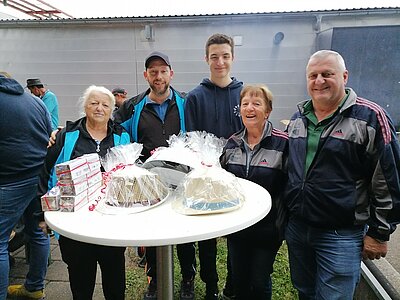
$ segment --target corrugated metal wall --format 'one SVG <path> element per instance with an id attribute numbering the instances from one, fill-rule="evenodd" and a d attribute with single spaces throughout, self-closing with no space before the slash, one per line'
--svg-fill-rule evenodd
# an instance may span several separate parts
<path id="1" fill-rule="evenodd" d="M 275 95 L 274 108 L 271 119 L 275 126 L 283 128 L 279 120 L 288 118 L 296 108 L 296 103 L 307 97 L 305 82 L 305 66 L 309 56 L 318 48 L 317 39 L 318 33 L 336 26 L 352 26 L 389 24 L 400 24 L 397 11 L 386 14 L 374 15 L 331 15 L 326 19 L 322 14 L 319 24 L 317 14 L 305 13 L 294 14 L 214 16 L 184 17 L 156 17 L 139 20 L 110 19 L 69 21 L 62 24 L 47 22 L 33 23 L 0 23 L 0 69 L 8 71 L 24 85 L 27 78 L 39 77 L 59 97 L 61 126 L 68 120 L 78 119 L 77 101 L 85 88 L 92 84 L 103 85 L 110 89 L 119 86 L 126 88 L 131 97 L 147 88 L 147 83 L 143 80 L 144 59 L 151 50 L 161 50 L 169 55 L 175 74 L 172 85 L 179 90 L 189 91 L 208 75 L 208 67 L 204 60 L 204 45 L 207 38 L 214 33 L 219 32 L 234 36 L 243 43 L 235 48 L 235 62 L 231 74 L 246 83 L 266 83 Z M 274 34 L 281 31 L 285 37 L 279 45 L 273 43 Z M 153 36 L 149 41 L 144 36 L 145 25 L 151 25 Z"/>

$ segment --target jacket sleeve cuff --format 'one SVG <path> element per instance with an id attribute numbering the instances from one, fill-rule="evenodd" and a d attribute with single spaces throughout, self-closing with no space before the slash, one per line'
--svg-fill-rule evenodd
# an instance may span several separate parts
<path id="1" fill-rule="evenodd" d="M 378 232 L 377 228 L 375 228 L 369 227 L 367 233 L 365 234 L 371 237 L 380 242 L 384 242 L 389 241 L 389 237 L 390 235 L 389 233 L 385 234 Z"/>

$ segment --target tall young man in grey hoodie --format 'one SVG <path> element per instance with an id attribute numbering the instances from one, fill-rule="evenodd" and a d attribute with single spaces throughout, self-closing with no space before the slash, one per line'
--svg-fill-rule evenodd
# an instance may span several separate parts
<path id="1" fill-rule="evenodd" d="M 206 43 L 205 49 L 206 53 L 205 59 L 210 69 L 210 78 L 205 78 L 198 86 L 188 93 L 185 109 L 185 115 L 187 131 L 205 131 L 214 134 L 218 137 L 228 138 L 234 133 L 238 131 L 242 128 L 242 124 L 239 112 L 239 107 L 240 93 L 244 84 L 229 75 L 234 58 L 234 43 L 232 38 L 223 34 L 218 33 L 209 37 Z M 200 275 L 202 281 L 206 283 L 206 299 L 218 299 L 218 276 L 216 268 L 216 238 L 198 242 L 199 247 Z M 230 268 L 228 259 L 228 272 L 226 288 L 228 290 L 230 283 Z M 227 290 L 224 294 L 228 294 Z"/>

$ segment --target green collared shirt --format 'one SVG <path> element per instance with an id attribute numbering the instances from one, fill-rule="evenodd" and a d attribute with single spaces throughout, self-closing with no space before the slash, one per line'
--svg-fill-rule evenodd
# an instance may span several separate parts
<path id="1" fill-rule="evenodd" d="M 318 122 L 318 120 L 315 114 L 312 102 L 312 100 L 308 101 L 304 106 L 304 114 L 308 120 L 307 129 L 307 148 L 305 170 L 305 174 L 307 173 L 312 162 L 317 152 L 319 143 L 322 133 L 333 118 L 341 108 L 348 98 L 349 92 L 350 91 L 346 90 L 346 94 L 339 105 L 336 111 L 331 114 L 322 120 Z"/>

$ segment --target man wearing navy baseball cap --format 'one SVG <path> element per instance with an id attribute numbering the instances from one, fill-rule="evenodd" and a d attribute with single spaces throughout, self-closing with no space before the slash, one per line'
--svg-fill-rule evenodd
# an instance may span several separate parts
<path id="1" fill-rule="evenodd" d="M 150 53 L 147 57 L 145 61 L 145 68 L 147 69 L 152 61 L 155 59 L 159 59 L 163 60 L 165 64 L 171 68 L 171 63 L 170 65 L 169 57 L 165 54 L 157 51 L 153 51 L 155 52 Z"/>
<path id="2" fill-rule="evenodd" d="M 142 156 L 143 160 L 147 159 L 155 148 L 168 145 L 167 141 L 171 135 L 186 131 L 185 125 L 184 108 L 185 95 L 171 87 L 170 84 L 174 73 L 168 56 L 162 52 L 156 51 L 151 53 L 145 58 L 144 63 L 145 69 L 143 73 L 144 78 L 149 84 L 148 90 L 124 102 L 123 104 L 114 114 L 115 121 L 123 126 L 132 137 L 133 141 L 143 144 Z M 194 299 L 195 255 L 195 250 L 194 243 L 183 244 L 177 245 L 178 256 L 181 268 L 182 278 L 180 294 L 180 299 Z M 148 288 L 143 299 L 157 299 L 156 262 L 156 247 L 146 247 L 147 269 L 147 276 L 151 278 Z"/>

